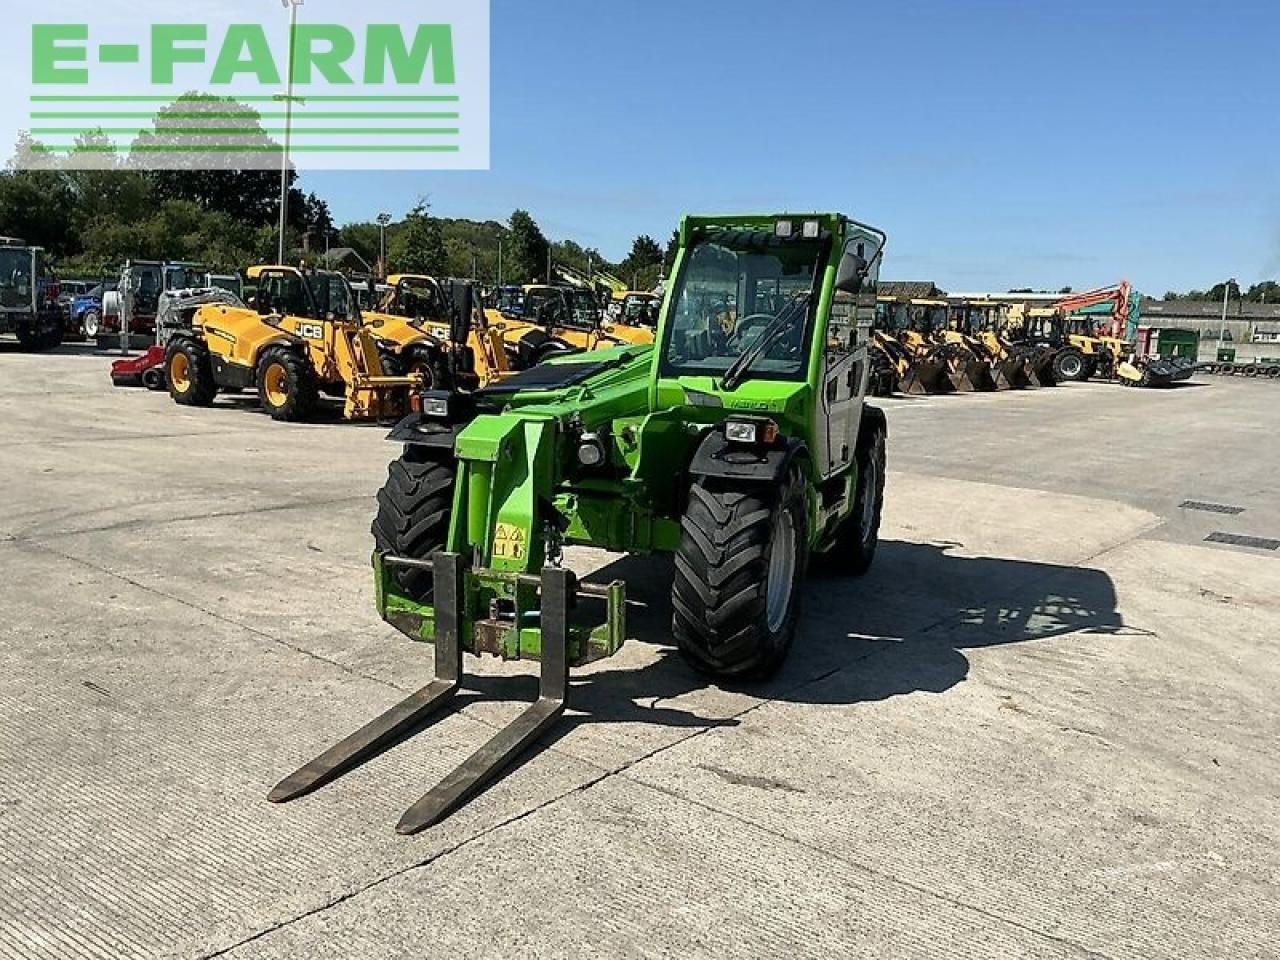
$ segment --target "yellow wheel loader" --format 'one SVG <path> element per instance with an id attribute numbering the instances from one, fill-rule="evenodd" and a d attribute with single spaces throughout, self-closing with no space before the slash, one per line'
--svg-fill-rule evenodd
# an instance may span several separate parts
<path id="1" fill-rule="evenodd" d="M 455 389 L 472 390 L 496 382 L 511 371 L 501 331 L 493 328 L 483 310 L 476 310 L 467 339 L 468 359 L 459 383 L 450 383 L 447 373 L 451 348 L 450 305 L 444 285 L 434 277 L 414 274 L 397 274 L 387 277 L 388 288 L 375 312 L 364 314 L 365 323 L 371 329 L 381 348 L 384 368 L 388 373 L 421 377 L 428 389 L 444 390 Z"/>
<path id="2" fill-rule="evenodd" d="M 950 393 L 955 389 L 948 375 L 948 364 L 943 346 L 934 341 L 927 314 L 911 310 L 911 301 L 892 297 L 879 297 L 871 340 L 873 365 L 878 368 L 882 378 L 889 369 L 896 375 L 898 388 L 907 395 L 917 395 Z"/>
<path id="3" fill-rule="evenodd" d="M 992 388 L 1001 391 L 1020 389 L 1033 385 L 1025 357 L 996 331 L 997 318 L 1002 315 L 1001 305 L 991 301 L 960 301 L 951 303 L 948 324 L 950 329 L 960 334 L 978 350 L 987 361 Z"/>
<path id="4" fill-rule="evenodd" d="M 422 388 L 423 378 L 416 376 L 389 376 L 384 370 L 374 334 L 365 324 L 347 279 L 338 273 L 281 266 L 250 267 L 248 277 L 258 285 L 251 309 L 219 305 L 203 307 L 194 314 L 190 329 L 179 330 L 171 337 L 166 351 L 165 370 L 171 398 L 180 405 L 209 406 L 220 391 L 233 392 L 256 389 L 263 408 L 277 421 L 303 421 L 315 416 L 322 394 L 344 398 L 344 415 L 347 420 L 386 419 L 407 415 L 411 393 Z"/>

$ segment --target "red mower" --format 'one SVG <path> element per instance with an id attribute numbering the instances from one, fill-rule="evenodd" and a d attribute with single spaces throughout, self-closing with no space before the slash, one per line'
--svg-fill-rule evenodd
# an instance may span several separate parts
<path id="1" fill-rule="evenodd" d="M 154 391 L 163 391 L 167 386 L 164 371 L 166 348 L 160 345 L 152 345 L 141 356 L 119 359 L 112 363 L 111 377 L 114 387 L 142 387 Z"/>

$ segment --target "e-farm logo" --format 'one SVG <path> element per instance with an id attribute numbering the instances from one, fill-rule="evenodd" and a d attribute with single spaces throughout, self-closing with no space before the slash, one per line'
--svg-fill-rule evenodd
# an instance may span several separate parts
<path id="1" fill-rule="evenodd" d="M 327 0 L 271 0 L 280 17 L 248 19 L 247 13 L 263 13 L 263 0 L 225 0 L 209 8 L 218 17 L 207 22 L 173 23 L 172 4 L 151 4 L 170 15 L 139 25 L 147 4 L 132 4 L 134 26 L 121 31 L 117 16 L 94 22 L 32 22 L 30 26 L 30 101 L 16 160 L 19 166 L 97 167 L 125 163 L 141 168 L 270 168 L 287 161 L 306 169 L 487 169 L 489 146 L 489 10 L 487 0 L 364 0 L 359 4 Z"/>

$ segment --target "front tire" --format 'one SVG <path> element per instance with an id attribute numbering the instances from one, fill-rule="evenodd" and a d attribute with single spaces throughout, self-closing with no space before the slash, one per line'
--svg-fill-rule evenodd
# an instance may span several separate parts
<path id="1" fill-rule="evenodd" d="M 673 632 L 681 653 L 696 670 L 718 677 L 762 679 L 780 668 L 791 647 L 799 620 L 802 582 L 808 559 L 807 507 L 801 482 L 796 478 L 781 488 L 729 489 L 715 481 L 700 481 L 690 489 L 689 503 L 682 520 L 682 541 L 675 558 Z"/>
<path id="2" fill-rule="evenodd" d="M 282 347 L 274 347 L 265 351 L 258 365 L 257 378 L 259 397 L 263 407 L 276 420 L 282 422 L 296 422 L 311 419 L 319 402 L 319 389 L 314 370 L 308 360 L 292 350 Z"/>
<path id="3" fill-rule="evenodd" d="M 212 404 L 217 392 L 209 353 L 205 344 L 186 338 L 172 340 L 166 352 L 164 376 L 171 397 L 178 405 L 206 407 Z"/>
<path id="4" fill-rule="evenodd" d="M 372 528 L 376 549 L 381 553 L 425 560 L 446 546 L 453 503 L 455 472 L 452 466 L 427 460 L 416 449 L 408 448 L 401 458 L 390 463 L 388 479 L 377 495 L 378 509 Z M 400 567 L 393 573 L 403 589 L 417 602 L 431 602 L 433 579 L 429 572 Z"/>
<path id="5" fill-rule="evenodd" d="M 82 316 L 81 323 L 81 330 L 83 339 L 90 341 L 97 341 L 101 330 L 101 313 L 95 309 L 91 309 Z"/>

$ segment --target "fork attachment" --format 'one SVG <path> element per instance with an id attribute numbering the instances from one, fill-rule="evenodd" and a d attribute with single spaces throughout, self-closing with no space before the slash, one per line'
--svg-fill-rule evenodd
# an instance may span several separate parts
<path id="1" fill-rule="evenodd" d="M 569 677 L 569 609 L 577 589 L 575 574 L 563 568 L 546 568 L 541 575 L 542 610 L 541 615 L 542 647 L 539 699 L 405 812 L 396 828 L 401 835 L 413 835 L 445 819 L 488 786 L 504 769 L 546 732 L 565 711 Z M 426 562 L 414 560 L 413 565 L 431 565 L 434 583 L 436 679 L 281 781 L 267 797 L 271 803 L 285 803 L 312 792 L 346 774 L 366 760 L 392 746 L 431 717 L 438 715 L 451 703 L 460 685 L 462 673 L 462 621 L 464 606 L 464 565 L 461 556 L 441 553 Z"/>

